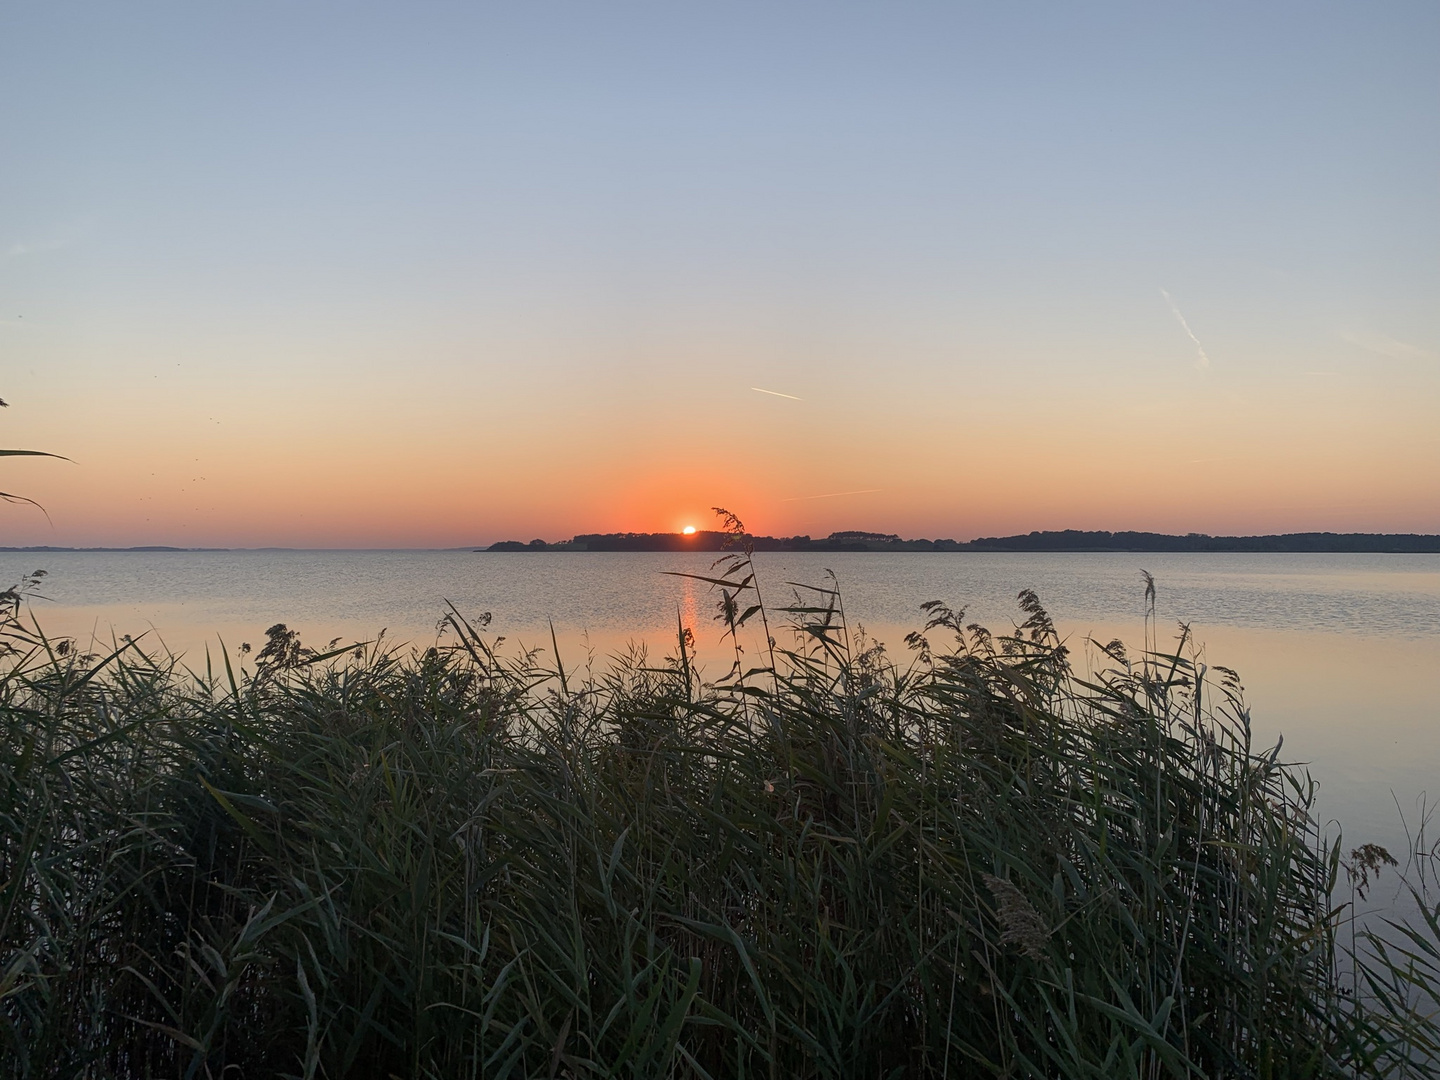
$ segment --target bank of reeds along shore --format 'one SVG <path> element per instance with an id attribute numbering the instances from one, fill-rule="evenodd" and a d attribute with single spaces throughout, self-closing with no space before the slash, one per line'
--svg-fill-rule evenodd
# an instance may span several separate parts
<path id="1" fill-rule="evenodd" d="M 281 626 L 243 667 L 222 656 L 192 669 L 131 642 L 88 656 L 11 617 L 0 687 L 0 1067 L 8 1077 L 1201 1077 L 1437 1076 L 1440 911 L 1423 903 L 1418 924 L 1349 937 L 1346 907 L 1384 858 L 1320 838 L 1308 778 L 1253 743 L 1237 676 L 1199 663 L 1183 633 L 1174 647 L 1096 647 L 1094 671 L 1066 651 L 1036 596 L 1021 593 L 1021 624 L 997 636 L 934 604 L 906 648 L 889 655 L 850 631 L 834 584 L 796 589 L 791 603 L 764 608 L 744 550 L 708 575 L 736 641 L 758 628 L 760 644 L 714 682 L 701 681 L 686 632 L 662 661 L 635 650 L 597 673 L 567 669 L 553 654 L 517 655 L 452 610 L 437 648 L 407 651 L 372 644 L 312 653 Z"/>

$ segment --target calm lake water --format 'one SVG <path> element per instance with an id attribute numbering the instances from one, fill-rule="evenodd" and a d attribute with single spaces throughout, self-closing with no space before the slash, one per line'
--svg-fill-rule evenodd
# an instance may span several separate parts
<path id="1" fill-rule="evenodd" d="M 1307 762 L 1321 785 L 1321 812 L 1342 825 L 1348 842 L 1382 842 L 1398 853 L 1407 847 L 1401 812 L 1414 824 L 1422 793 L 1440 794 L 1440 555 L 853 553 L 762 553 L 755 558 L 770 607 L 789 600 L 787 581 L 822 584 L 828 567 L 837 575 L 849 617 L 900 654 L 905 632 L 921 625 L 920 603 L 939 598 L 995 630 L 1010 627 L 1018 589 L 1033 588 L 1078 649 L 1086 636 L 1140 643 L 1144 612 L 1141 568 L 1155 574 L 1162 630 L 1187 621 L 1206 648 L 1206 661 L 1238 669 L 1247 688 L 1258 738 L 1271 742 L 1283 735 L 1285 760 Z M 203 650 L 262 642 L 265 627 L 283 620 L 313 646 L 334 638 L 367 639 L 378 633 L 420 645 L 433 643 L 445 599 L 468 615 L 491 612 L 491 629 L 515 644 L 549 647 L 549 620 L 553 620 L 569 667 L 642 640 L 656 653 L 672 648 L 677 614 L 699 637 L 702 660 L 717 677 L 727 669 L 707 586 L 668 576 L 663 571 L 706 572 L 713 556 L 664 553 L 494 553 L 402 551 L 242 551 L 139 553 L 0 553 L 0 580 L 7 584 L 27 570 L 46 569 L 44 599 L 32 607 L 48 632 L 107 642 L 116 634 L 143 634 L 203 665 Z"/>

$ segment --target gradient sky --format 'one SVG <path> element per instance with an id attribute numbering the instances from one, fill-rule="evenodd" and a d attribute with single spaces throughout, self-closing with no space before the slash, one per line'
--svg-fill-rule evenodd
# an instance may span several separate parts
<path id="1" fill-rule="evenodd" d="M 52 449 L 76 462 L 0 460 L 0 485 L 47 507 L 0 506 L 0 544 L 435 546 L 710 524 L 709 506 L 726 504 L 760 532 L 784 534 L 854 528 L 957 538 L 1064 527 L 1229 533 L 1310 529 L 1440 532 L 1440 4 L 1425 3 L 1084 5 L 915 3 L 111 4 L 0 2 L 0 398 L 0 446 Z"/>

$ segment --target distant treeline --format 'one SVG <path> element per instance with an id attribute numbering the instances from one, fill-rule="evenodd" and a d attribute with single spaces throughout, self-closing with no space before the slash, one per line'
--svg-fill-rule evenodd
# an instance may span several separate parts
<path id="1" fill-rule="evenodd" d="M 1122 532 L 1063 530 L 999 537 L 985 537 L 966 542 L 949 539 L 903 539 L 897 535 L 857 531 L 836 532 L 820 540 L 804 535 L 791 537 L 749 536 L 756 551 L 930 551 L 1263 552 L 1440 553 L 1440 535 L 1315 532 L 1251 536 L 1175 535 L 1129 531 Z M 629 533 L 583 534 L 559 543 L 504 541 L 481 550 L 494 551 L 720 551 L 733 536 L 719 531 L 701 531 L 688 535 L 677 533 Z"/>
<path id="2" fill-rule="evenodd" d="M 1315 532 L 1249 536 L 1212 536 L 1196 533 L 1177 535 L 1127 531 L 1119 532 L 1064 530 L 994 538 L 980 538 L 961 546 L 967 550 L 1037 551 L 1102 551 L 1191 552 L 1202 551 L 1269 552 L 1440 553 L 1440 535 Z"/>
<path id="3" fill-rule="evenodd" d="M 551 544 L 536 539 L 526 543 L 506 541 L 491 545 L 488 551 L 701 551 L 718 552 L 736 538 L 730 533 L 705 530 L 691 534 L 669 533 L 637 533 L 581 534 L 568 541 Z M 954 540 L 904 540 L 895 535 L 863 532 L 837 532 L 824 539 L 814 539 L 807 535 L 790 537 L 746 536 L 756 551 L 835 551 L 960 550 L 967 546 Z"/>

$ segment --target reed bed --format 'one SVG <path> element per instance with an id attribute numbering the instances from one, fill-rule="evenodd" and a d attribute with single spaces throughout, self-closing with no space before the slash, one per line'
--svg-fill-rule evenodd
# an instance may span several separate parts
<path id="1" fill-rule="evenodd" d="M 1345 869 L 1368 880 L 1384 859 L 1323 840 L 1311 813 L 1314 785 L 1252 739 L 1238 677 L 1199 662 L 1184 632 L 1174 647 L 1097 646 L 1083 671 L 1034 595 L 1021 593 L 1021 623 L 995 635 L 936 603 L 897 659 L 851 630 L 832 581 L 767 610 L 744 549 L 711 572 L 736 664 L 723 679 L 703 681 L 683 626 L 671 655 L 653 662 L 637 649 L 597 673 L 569 671 L 554 653 L 514 655 L 452 609 L 437 647 L 410 651 L 370 644 L 310 652 L 282 626 L 244 667 L 221 657 L 197 671 L 129 642 L 90 656 L 9 618 L 0 691 L 0 1069 L 10 1077 L 1272 1077 L 1437 1075 L 1438 909 L 1384 937 L 1359 933 L 1354 966 L 1342 975 Z M 739 645 L 758 626 L 758 649 Z"/>

